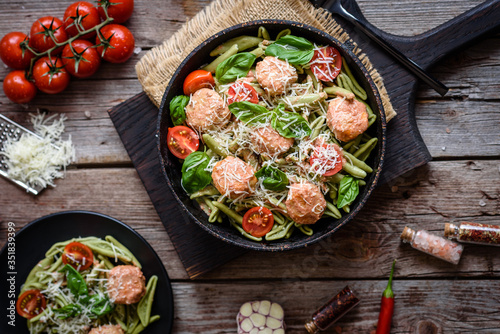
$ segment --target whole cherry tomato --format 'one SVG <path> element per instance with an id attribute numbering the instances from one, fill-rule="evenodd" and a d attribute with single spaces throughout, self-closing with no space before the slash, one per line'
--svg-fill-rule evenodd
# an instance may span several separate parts
<path id="1" fill-rule="evenodd" d="M 16 309 L 19 315 L 25 318 L 30 319 L 38 315 L 45 309 L 46 305 L 46 300 L 43 294 L 37 289 L 32 289 L 24 292 L 18 299 L 16 305 Z"/>
<path id="2" fill-rule="evenodd" d="M 33 68 L 33 77 L 35 81 L 35 85 L 42 91 L 49 94 L 56 94 L 63 91 L 69 85 L 70 79 L 69 73 L 67 72 L 61 59 L 53 56 L 51 61 L 48 57 L 41 57 L 35 64 Z"/>
<path id="3" fill-rule="evenodd" d="M 245 231 L 255 237 L 261 237 L 266 235 L 272 228 L 274 224 L 274 219 L 273 215 L 270 210 L 264 207 L 254 207 L 247 211 L 243 217 L 242 226 Z"/>
<path id="4" fill-rule="evenodd" d="M 31 28 L 30 32 L 30 36 L 29 45 L 37 51 L 39 52 L 43 52 L 55 46 L 54 42 L 50 36 L 52 34 L 57 42 L 61 43 L 67 40 L 68 36 L 63 26 L 63 22 L 59 19 L 55 17 L 50 16 L 46 16 L 41 18 L 34 22 Z M 63 47 L 62 46 L 51 52 L 51 55 L 56 55 L 62 51 Z"/>
<path id="5" fill-rule="evenodd" d="M 103 39 L 102 41 L 99 37 L 99 33 L 96 39 L 97 50 L 100 56 L 101 55 L 103 59 L 112 63 L 123 63 L 131 57 L 134 51 L 135 40 L 130 30 L 123 26 L 118 24 L 109 24 L 100 29 L 100 34 Z"/>
<path id="6" fill-rule="evenodd" d="M 199 138 L 195 131 L 188 127 L 184 126 L 177 126 L 168 129 L 167 140 L 167 145 L 172 154 L 181 159 L 186 159 L 189 154 L 198 150 L 199 146 Z"/>
<path id="7" fill-rule="evenodd" d="M 183 88 L 184 94 L 188 96 L 193 93 L 197 90 L 203 88 L 210 88 L 214 86 L 215 82 L 213 78 L 212 73 L 204 70 L 195 70 L 189 74 L 184 81 Z"/>
<path id="8" fill-rule="evenodd" d="M 86 40 L 77 39 L 71 43 L 73 49 L 77 54 L 73 53 L 69 44 L 64 47 L 62 54 L 62 61 L 65 65 L 65 69 L 72 75 L 79 78 L 86 78 L 94 74 L 99 68 L 101 61 L 99 54 L 92 43 Z"/>
<path id="9" fill-rule="evenodd" d="M 327 82 L 333 82 L 333 81 L 341 71 L 342 62 L 342 58 L 338 50 L 330 46 L 328 46 L 320 49 L 316 49 L 310 63 L 310 67 L 314 74 L 319 80 Z"/>
<path id="10" fill-rule="evenodd" d="M 98 10 L 100 15 L 103 20 L 107 18 L 103 9 L 103 8 L 107 8 L 108 16 L 114 19 L 114 23 L 123 23 L 127 21 L 131 16 L 133 12 L 134 6 L 134 0 L 122 0 L 118 1 L 114 0 L 100 0 L 98 3 Z"/>
<path id="11" fill-rule="evenodd" d="M 65 12 L 63 20 L 64 24 L 64 28 L 69 35 L 70 36 L 76 36 L 79 31 L 87 30 L 93 28 L 101 22 L 99 14 L 97 8 L 92 4 L 88 2 L 84 1 L 79 1 L 69 5 Z M 92 31 L 91 33 L 88 33 L 78 38 L 86 39 L 90 39 L 96 36 L 96 32 Z"/>
<path id="12" fill-rule="evenodd" d="M 37 89 L 34 83 L 26 79 L 24 70 L 16 70 L 9 73 L 5 78 L 3 84 L 3 89 L 6 95 L 12 102 L 21 104 L 30 102 L 36 95 Z"/>
<path id="13" fill-rule="evenodd" d="M 3 37 L 0 42 L 0 57 L 5 64 L 10 67 L 16 69 L 23 69 L 27 68 L 30 64 L 31 59 L 34 57 L 34 54 L 23 46 L 28 43 L 28 39 L 27 35 L 21 32 L 10 32 Z"/>

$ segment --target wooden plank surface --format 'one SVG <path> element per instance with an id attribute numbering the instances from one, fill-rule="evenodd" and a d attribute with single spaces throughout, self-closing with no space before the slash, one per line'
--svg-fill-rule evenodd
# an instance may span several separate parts
<path id="1" fill-rule="evenodd" d="M 35 112 L 38 108 L 68 115 L 67 132 L 71 134 L 77 150 L 77 161 L 68 172 L 66 179 L 58 181 L 56 189 L 49 189 L 36 198 L 0 178 L 0 247 L 6 242 L 6 223 L 13 220 L 19 228 L 31 220 L 52 212 L 75 209 L 98 211 L 115 217 L 134 227 L 157 251 L 174 283 L 175 315 L 174 333 L 234 333 L 237 308 L 245 301 L 263 298 L 275 300 L 284 306 L 290 333 L 303 333 L 302 325 L 317 308 L 348 283 L 359 292 L 362 304 L 326 333 L 371 333 L 376 323 L 380 294 L 384 287 L 392 258 L 398 258 L 395 287 L 397 299 L 393 333 L 497 333 L 500 327 L 499 304 L 500 248 L 467 245 L 461 263 L 456 267 L 431 258 L 400 243 L 399 235 L 405 224 L 439 233 L 444 222 L 467 220 L 500 224 L 500 83 L 500 35 L 495 35 L 447 58 L 430 71 L 452 89 L 444 99 L 423 85 L 419 88 L 416 103 L 417 122 L 425 142 L 435 161 L 377 190 L 361 214 L 330 239 L 306 249 L 279 254 L 251 252 L 196 281 L 189 280 L 107 114 L 107 109 L 140 92 L 133 65 L 148 49 L 160 43 L 209 2 L 205 0 L 137 0 L 134 15 L 127 25 L 134 33 L 139 51 L 128 63 L 120 65 L 104 64 L 96 76 L 87 80 L 73 81 L 67 91 L 55 97 L 41 94 L 28 106 L 14 105 L 0 93 L 0 112 L 23 124 L 28 124 L 28 112 Z M 390 33 L 409 36 L 421 33 L 479 4 L 481 0 L 462 1 L 394 0 L 378 1 L 358 0 L 360 8 L 371 23 Z M 5 0 L 0 2 L 0 36 L 12 30 L 27 31 L 35 18 L 50 14 L 61 15 L 72 0 L 40 2 Z M 0 79 L 9 71 L 0 65 Z"/>

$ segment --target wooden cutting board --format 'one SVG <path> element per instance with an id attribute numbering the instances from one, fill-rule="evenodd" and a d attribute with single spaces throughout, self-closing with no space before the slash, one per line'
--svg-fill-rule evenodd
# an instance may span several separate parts
<path id="1" fill-rule="evenodd" d="M 140 177 L 190 278 L 195 278 L 243 254 L 246 250 L 225 243 L 211 236 L 191 221 L 187 214 L 182 211 L 166 183 L 161 172 L 155 138 L 158 110 L 149 100 L 145 93 L 141 93 L 109 110 L 109 114 Z M 347 22 L 338 17 L 339 22 L 351 37 L 369 57 L 372 63 L 382 76 L 394 107 L 399 115 L 388 124 L 387 139 L 387 149 L 380 183 L 385 183 L 431 160 L 431 156 L 426 147 L 417 128 L 415 117 L 415 96 L 418 83 L 417 78 L 396 62 L 379 47 Z M 500 27 L 500 0 L 490 0 L 442 25 L 418 36 L 404 37 L 387 34 L 371 25 L 372 29 L 424 68 L 428 68 L 456 49 L 477 41 L 479 37 L 492 32 Z M 344 7 L 368 24 L 355 1 L 343 0 Z"/>

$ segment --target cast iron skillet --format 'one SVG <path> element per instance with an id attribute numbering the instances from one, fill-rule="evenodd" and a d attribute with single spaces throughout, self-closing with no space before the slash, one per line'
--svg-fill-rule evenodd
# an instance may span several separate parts
<path id="1" fill-rule="evenodd" d="M 330 35 L 310 26 L 296 22 L 280 20 L 261 20 L 241 24 L 228 28 L 212 36 L 192 51 L 180 65 L 166 88 L 159 111 L 157 130 L 157 143 L 162 170 L 168 184 L 182 209 L 186 211 L 198 225 L 216 237 L 232 244 L 253 250 L 274 251 L 281 251 L 304 247 L 318 241 L 334 232 L 353 218 L 361 209 L 374 189 L 381 172 L 385 149 L 386 132 L 386 124 L 384 111 L 378 91 L 367 71 L 361 62 L 352 51 L 353 45 L 342 44 Z M 374 172 L 368 176 L 367 185 L 361 188 L 359 197 L 351 207 L 351 212 L 338 220 L 331 218 L 322 219 L 312 226 L 315 233 L 311 236 L 307 236 L 296 230 L 289 239 L 283 239 L 269 242 L 263 241 L 259 243 L 245 238 L 233 227 L 228 222 L 221 224 L 217 223 L 213 224 L 209 223 L 207 215 L 201 210 L 195 201 L 191 200 L 181 186 L 181 162 L 168 151 L 166 139 L 168 128 L 173 126 L 169 113 L 169 104 L 171 99 L 176 96 L 182 94 L 182 87 L 185 77 L 191 72 L 201 67 L 213 59 L 208 55 L 214 48 L 226 41 L 237 36 L 246 35 L 256 36 L 259 26 L 265 26 L 273 39 L 282 29 L 290 29 L 293 35 L 303 37 L 319 45 L 330 45 L 336 47 L 346 60 L 354 74 L 362 86 L 367 92 L 370 105 L 378 117 L 376 123 L 370 127 L 371 134 L 379 138 L 378 144 L 367 163 L 374 168 Z"/>

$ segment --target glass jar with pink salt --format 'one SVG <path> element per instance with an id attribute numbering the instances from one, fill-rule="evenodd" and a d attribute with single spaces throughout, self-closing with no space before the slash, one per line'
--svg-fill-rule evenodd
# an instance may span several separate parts
<path id="1" fill-rule="evenodd" d="M 439 236 L 430 233 L 424 230 L 415 231 L 409 227 L 405 227 L 403 232 L 401 235 L 401 240 L 405 243 L 409 243 L 413 248 L 421 251 L 455 265 L 459 263 L 463 250 L 463 246 L 460 244 Z"/>

